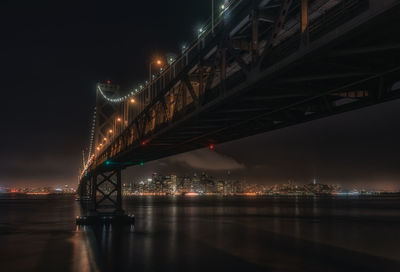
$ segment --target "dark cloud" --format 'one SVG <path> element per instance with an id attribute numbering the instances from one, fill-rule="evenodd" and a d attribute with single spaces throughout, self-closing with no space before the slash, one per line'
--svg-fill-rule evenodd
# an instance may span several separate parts
<path id="1" fill-rule="evenodd" d="M 244 164 L 239 163 L 233 158 L 215 151 L 211 151 L 207 149 L 198 150 L 174 156 L 164 160 L 166 164 L 171 164 L 178 163 L 186 167 L 197 169 L 213 171 L 217 171 L 236 170 L 245 168 Z"/>

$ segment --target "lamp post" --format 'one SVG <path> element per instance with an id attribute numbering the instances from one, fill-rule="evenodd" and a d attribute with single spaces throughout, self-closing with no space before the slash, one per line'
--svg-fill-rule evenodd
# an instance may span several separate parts
<path id="1" fill-rule="evenodd" d="M 152 79 L 153 81 L 152 76 L 152 65 L 155 64 L 159 66 L 163 65 L 162 64 L 162 61 L 159 59 L 154 59 L 156 60 L 152 60 L 149 64 L 149 75 L 148 92 L 148 98 L 150 98 L 151 87 Z"/>
<path id="2" fill-rule="evenodd" d="M 151 61 L 149 64 L 149 87 L 152 81 L 152 65 L 154 64 L 158 64 L 156 65 L 160 66 L 162 65 L 162 61 L 159 59 L 158 59 Z"/>

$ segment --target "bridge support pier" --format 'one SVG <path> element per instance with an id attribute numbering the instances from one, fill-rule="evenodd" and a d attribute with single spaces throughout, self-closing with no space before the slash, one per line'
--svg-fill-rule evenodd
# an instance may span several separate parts
<path id="1" fill-rule="evenodd" d="M 81 225 L 103 223 L 103 224 L 120 223 L 125 223 L 134 224 L 134 217 L 130 215 L 126 215 L 122 207 L 122 186 L 121 169 L 119 168 L 108 171 L 95 173 L 91 176 L 90 185 L 90 190 L 91 208 L 88 215 L 79 217 L 77 219 L 77 224 Z"/>
<path id="2" fill-rule="evenodd" d="M 123 214 L 122 205 L 122 197 L 121 174 L 121 169 L 118 169 L 107 172 L 97 173 L 93 175 L 91 184 L 92 182 L 91 194 L 93 205 L 93 212 L 100 214 Z"/>

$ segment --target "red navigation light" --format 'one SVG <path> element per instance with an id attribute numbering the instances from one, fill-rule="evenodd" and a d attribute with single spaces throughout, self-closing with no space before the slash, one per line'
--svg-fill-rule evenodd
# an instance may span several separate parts
<path id="1" fill-rule="evenodd" d="M 209 148 L 210 150 L 214 150 L 215 149 L 215 145 L 213 144 L 209 144 Z"/>
<path id="2" fill-rule="evenodd" d="M 151 141 L 151 139 L 147 139 L 141 142 L 142 147 L 143 146 L 144 146 L 148 145 Z"/>
<path id="3" fill-rule="evenodd" d="M 111 84 L 111 81 L 109 80 L 107 80 L 107 84 Z"/>

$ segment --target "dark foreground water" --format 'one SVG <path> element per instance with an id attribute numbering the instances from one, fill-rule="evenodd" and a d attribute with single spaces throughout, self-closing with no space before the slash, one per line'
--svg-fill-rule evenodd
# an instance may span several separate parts
<path id="1" fill-rule="evenodd" d="M 130 229 L 90 228 L 76 228 L 74 221 L 75 216 L 80 214 L 79 204 L 71 197 L 24 197 L 0 196 L 0 272 L 17 271 L 205 271 L 394 271 L 400 271 L 400 197 L 368 198 L 216 198 L 197 197 L 191 198 L 168 198 L 146 197 L 125 200 L 125 209 L 135 213 L 138 222 L 133 233 Z"/>

